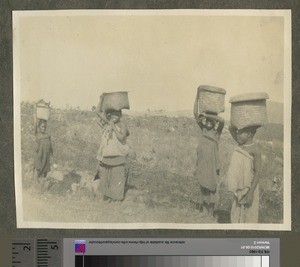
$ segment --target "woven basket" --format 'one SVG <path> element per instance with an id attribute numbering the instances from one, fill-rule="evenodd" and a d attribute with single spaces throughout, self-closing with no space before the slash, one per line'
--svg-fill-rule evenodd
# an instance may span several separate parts
<path id="1" fill-rule="evenodd" d="M 224 112 L 225 108 L 225 103 L 224 105 L 226 92 L 225 90 L 221 88 L 204 85 L 200 85 L 198 89 L 198 96 L 199 94 L 198 103 L 198 112 L 201 113 L 205 112 L 209 113 L 218 114 L 222 112 Z"/>
<path id="2" fill-rule="evenodd" d="M 49 120 L 50 114 L 50 109 L 49 105 L 45 104 L 41 102 L 36 105 L 36 118 L 38 119 Z"/>
<path id="3" fill-rule="evenodd" d="M 266 99 L 268 99 L 268 95 L 264 93 L 259 93 L 255 94 L 251 94 L 241 95 L 234 97 L 230 99 L 231 105 L 231 125 L 239 129 L 252 126 L 262 126 L 268 122 L 266 103 Z"/>
<path id="4" fill-rule="evenodd" d="M 101 110 L 103 111 L 112 110 L 116 110 L 129 109 L 130 107 L 129 105 L 128 92 L 113 92 L 111 93 L 103 93 L 100 99 Z"/>

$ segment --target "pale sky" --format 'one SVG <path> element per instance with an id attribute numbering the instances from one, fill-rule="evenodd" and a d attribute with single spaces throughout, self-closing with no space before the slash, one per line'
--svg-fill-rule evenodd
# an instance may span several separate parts
<path id="1" fill-rule="evenodd" d="M 78 106 L 84 109 L 89 109 L 98 102 L 101 93 L 115 91 L 129 91 L 131 109 L 137 111 L 162 109 L 170 111 L 177 110 L 192 110 L 198 85 L 205 84 L 221 87 L 227 90 L 226 106 L 231 96 L 245 92 L 267 92 L 273 101 L 283 102 L 284 40 L 284 22 L 282 17 L 204 16 L 126 16 L 94 15 L 92 16 L 26 16 L 20 18 L 19 30 L 20 76 L 21 101 L 35 101 L 41 98 L 51 102 L 54 107 Z"/>

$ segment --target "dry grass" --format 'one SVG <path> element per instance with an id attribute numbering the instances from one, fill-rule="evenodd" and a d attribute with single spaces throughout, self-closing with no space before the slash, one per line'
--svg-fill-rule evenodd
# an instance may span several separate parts
<path id="1" fill-rule="evenodd" d="M 136 162 L 130 162 L 129 188 L 124 203 L 114 203 L 113 211 L 119 211 L 109 215 L 112 211 L 102 203 L 102 213 L 106 213 L 105 221 L 111 219 L 113 223 L 119 221 L 123 222 L 132 220 L 139 221 L 200 223 L 201 222 L 212 222 L 211 218 L 200 218 L 190 203 L 197 192 L 193 173 L 195 168 L 197 139 L 199 132 L 195 121 L 191 118 L 184 117 L 174 118 L 163 116 L 145 116 L 124 116 L 131 133 L 128 141 L 137 154 Z M 78 221 L 73 215 L 77 212 L 78 206 L 72 205 L 67 201 L 70 197 L 65 194 L 70 188 L 72 181 L 76 182 L 76 173 L 85 172 L 92 177 L 97 167 L 96 154 L 99 146 L 100 134 L 95 115 L 91 112 L 74 109 L 67 109 L 63 110 L 53 110 L 51 120 L 47 130 L 51 134 L 54 148 L 54 161 L 60 169 L 69 171 L 69 176 L 64 185 L 60 184 L 57 188 L 61 191 L 58 197 L 55 187 L 47 193 L 47 197 L 59 202 L 61 207 L 68 208 L 69 215 L 53 207 L 53 211 L 56 215 L 51 217 L 51 212 L 39 216 L 45 216 L 45 220 L 55 220 L 67 221 L 71 218 Z M 282 140 L 277 140 L 276 143 L 260 140 L 263 157 L 263 168 L 260 180 L 261 195 L 260 202 L 260 222 L 271 223 L 282 222 L 283 214 L 283 183 L 282 146 Z M 33 133 L 33 106 L 29 103 L 22 103 L 22 136 L 22 157 L 23 179 L 28 181 L 24 184 L 29 193 L 32 186 L 29 179 L 35 144 Z M 91 222 L 103 222 L 102 218 L 98 213 L 99 205 L 95 204 L 93 199 L 86 191 L 82 191 L 80 195 L 71 196 L 73 203 L 77 203 L 79 196 L 81 205 L 89 206 L 84 216 Z M 225 174 L 228 161 L 235 145 L 227 129 L 225 127 L 220 145 L 221 166 L 221 177 Z M 271 140 L 272 133 L 268 133 L 268 140 Z M 33 219 L 40 219 L 36 213 Z"/>

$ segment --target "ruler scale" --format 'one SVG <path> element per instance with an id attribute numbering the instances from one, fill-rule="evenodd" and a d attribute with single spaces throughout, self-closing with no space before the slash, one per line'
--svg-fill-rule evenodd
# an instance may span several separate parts
<path id="1" fill-rule="evenodd" d="M 35 261 L 34 256 L 35 256 L 34 247 L 34 240 L 28 240 L 24 241 L 20 240 L 14 240 L 14 242 L 12 242 L 12 267 L 34 266 Z"/>
<path id="2" fill-rule="evenodd" d="M 60 239 L 37 239 L 36 244 L 37 249 L 36 254 L 36 267 L 61 267 L 61 250 L 62 246 L 61 241 Z"/>
<path id="3" fill-rule="evenodd" d="M 35 239 L 37 240 L 31 239 L 33 240 L 13 240 L 12 245 L 12 267 L 62 267 L 62 239 Z"/>

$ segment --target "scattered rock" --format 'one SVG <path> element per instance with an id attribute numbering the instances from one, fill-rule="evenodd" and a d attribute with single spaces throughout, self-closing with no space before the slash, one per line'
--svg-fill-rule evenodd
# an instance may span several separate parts
<path id="1" fill-rule="evenodd" d="M 63 181 L 64 177 L 67 174 L 62 171 L 56 170 L 52 170 L 54 171 L 50 171 L 48 174 L 48 177 L 58 181 Z"/>

